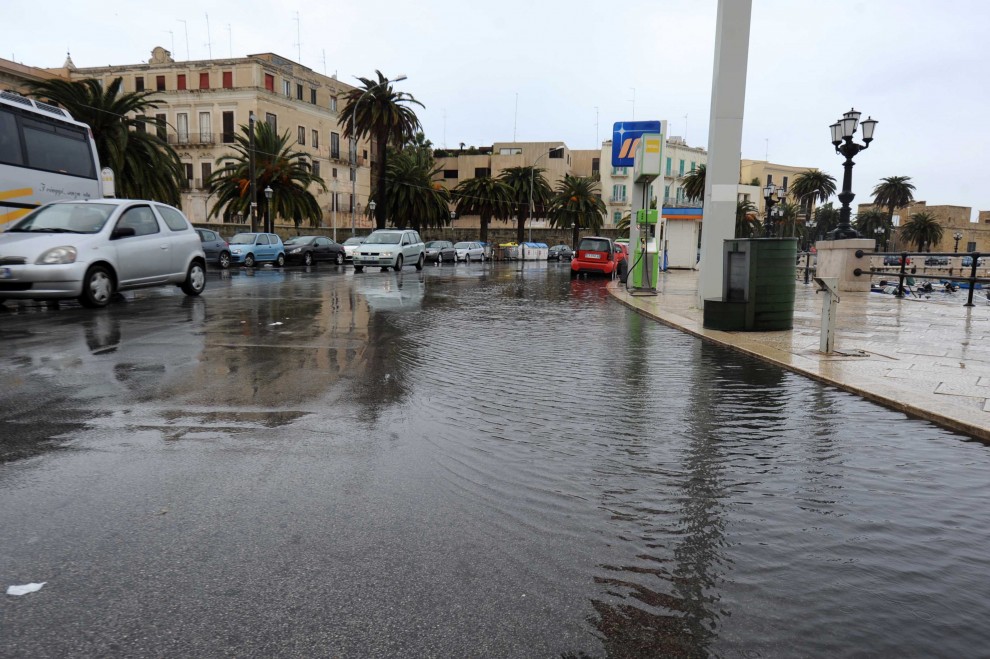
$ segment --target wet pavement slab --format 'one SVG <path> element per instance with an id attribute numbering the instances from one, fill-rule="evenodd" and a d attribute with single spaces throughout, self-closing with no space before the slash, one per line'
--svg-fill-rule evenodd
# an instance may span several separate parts
<path id="1" fill-rule="evenodd" d="M 46 582 L 38 593 L 0 598 L 0 655 L 13 657 L 180 656 L 389 657 L 395 656 L 590 657 L 978 654 L 986 647 L 982 621 L 990 614 L 986 475 L 990 454 L 983 443 L 646 319 L 612 299 L 605 280 L 569 280 L 567 264 L 485 263 L 356 275 L 348 268 L 238 270 L 211 276 L 206 293 L 196 300 L 165 289 L 129 294 L 103 311 L 35 306 L 0 312 L 0 449 L 0 577 L 6 585 Z"/>

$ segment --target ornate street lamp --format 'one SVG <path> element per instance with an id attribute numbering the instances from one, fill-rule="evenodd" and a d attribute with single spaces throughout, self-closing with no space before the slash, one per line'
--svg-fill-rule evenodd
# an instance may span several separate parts
<path id="1" fill-rule="evenodd" d="M 963 236 L 962 233 L 957 231 L 953 234 L 954 242 L 955 240 L 954 252 L 958 254 L 958 246 L 959 242 Z"/>
<path id="2" fill-rule="evenodd" d="M 369 202 L 368 207 L 370 215 L 374 222 L 376 218 L 375 215 L 375 211 L 377 204 L 374 200 Z"/>
<path id="3" fill-rule="evenodd" d="M 840 212 L 840 220 L 836 229 L 830 232 L 829 239 L 834 240 L 853 238 L 860 238 L 859 233 L 851 226 L 851 209 L 850 204 L 855 196 L 851 190 L 852 168 L 854 164 L 852 158 L 861 151 L 867 149 L 872 140 L 877 121 L 870 118 L 860 123 L 859 120 L 861 113 L 852 109 L 844 114 L 842 118 L 830 126 L 833 144 L 837 153 L 845 157 L 842 191 L 838 196 L 842 206 Z M 853 139 L 858 127 L 862 127 L 862 134 L 863 144 L 854 143 Z"/>
<path id="4" fill-rule="evenodd" d="M 783 187 L 779 188 L 771 182 L 766 185 L 763 189 L 763 195 L 766 207 L 765 211 L 764 232 L 764 237 L 767 238 L 773 237 L 774 232 L 773 221 L 773 208 L 777 203 L 781 202 L 786 198 L 787 192 Z"/>
<path id="5" fill-rule="evenodd" d="M 874 230 L 876 237 L 876 241 L 878 249 L 884 242 L 882 239 L 885 233 L 885 228 L 877 226 Z"/>
<path id="6" fill-rule="evenodd" d="M 273 194 L 273 190 L 270 186 L 266 186 L 264 193 L 267 200 L 267 216 L 265 224 L 265 232 L 274 233 L 274 223 L 272 215 L 272 207 L 271 202 Z"/>

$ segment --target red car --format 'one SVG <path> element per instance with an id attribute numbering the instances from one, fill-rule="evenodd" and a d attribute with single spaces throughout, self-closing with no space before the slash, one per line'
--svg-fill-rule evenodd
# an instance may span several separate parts
<path id="1" fill-rule="evenodd" d="M 609 276 L 624 275 L 627 265 L 626 246 L 614 243 L 610 238 L 590 236 L 582 238 L 571 262 L 571 279 L 575 278 L 582 273 L 595 273 Z"/>

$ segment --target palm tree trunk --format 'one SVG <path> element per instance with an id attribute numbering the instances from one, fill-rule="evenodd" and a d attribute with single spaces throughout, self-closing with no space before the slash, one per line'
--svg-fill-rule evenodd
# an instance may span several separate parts
<path id="1" fill-rule="evenodd" d="M 385 178 L 387 151 L 388 134 L 386 130 L 385 135 L 380 135 L 376 148 L 378 157 L 377 182 L 375 217 L 376 229 L 384 229 L 386 217 L 386 176 Z"/>
<path id="2" fill-rule="evenodd" d="M 526 216 L 521 209 L 517 214 L 517 233 L 516 242 L 519 244 L 523 244 L 525 237 L 525 230 Z"/>
<path id="3" fill-rule="evenodd" d="M 576 251 L 578 243 L 579 237 L 580 228 L 575 221 L 572 231 L 572 249 Z"/>
<path id="4" fill-rule="evenodd" d="M 488 242 L 488 231 L 489 225 L 491 218 L 491 214 L 482 214 L 480 220 L 480 238 L 481 242 Z"/>

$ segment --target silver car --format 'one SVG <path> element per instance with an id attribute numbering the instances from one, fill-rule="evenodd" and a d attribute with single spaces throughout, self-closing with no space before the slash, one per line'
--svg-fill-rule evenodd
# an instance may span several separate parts
<path id="1" fill-rule="evenodd" d="M 365 266 L 379 267 L 383 270 L 391 268 L 399 272 L 406 263 L 414 263 L 417 270 L 422 270 L 425 259 L 425 245 L 417 231 L 405 229 L 381 229 L 373 232 L 367 238 L 355 251 L 353 257 L 354 272 L 362 272 Z"/>
<path id="2" fill-rule="evenodd" d="M 87 307 L 106 307 L 115 292 L 159 285 L 177 285 L 188 295 L 197 296 L 204 290 L 206 281 L 206 261 L 199 237 L 183 214 L 173 207 L 151 201 L 100 199 L 99 200 L 54 202 L 36 209 L 0 234 L 0 299 L 57 299 L 76 298 Z"/>
<path id="3" fill-rule="evenodd" d="M 458 261 L 471 262 L 472 260 L 485 261 L 485 250 L 482 244 L 478 242 L 472 242 L 464 241 L 455 243 L 454 247 L 456 251 Z"/>

